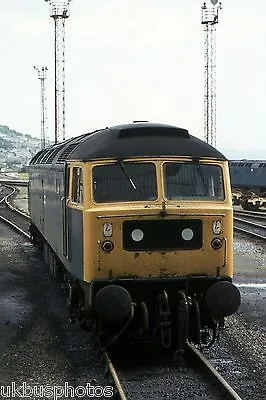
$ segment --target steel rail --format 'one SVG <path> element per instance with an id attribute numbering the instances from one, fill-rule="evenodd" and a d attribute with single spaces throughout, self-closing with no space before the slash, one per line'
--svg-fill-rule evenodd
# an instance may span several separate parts
<path id="1" fill-rule="evenodd" d="M 7 195 L 4 196 L 0 201 L 0 203 L 5 202 L 8 208 L 12 209 L 11 210 L 20 214 L 25 218 L 29 219 L 30 217 L 26 214 L 14 207 L 8 202 L 8 198 L 14 194 L 16 190 L 16 188 L 11 186 L 5 185 L 4 186 L 13 190 L 12 191 L 12 192 Z M 28 234 L 15 224 L 6 218 L 2 216 L 0 216 L 0 220 L 2 220 L 2 221 L 10 226 L 18 232 L 24 236 L 28 239 L 31 240 L 31 238 L 29 234 Z"/>
<path id="2" fill-rule="evenodd" d="M 29 235 L 16 225 L 12 222 L 2 216 L 0 216 L 0 220 L 1 220 L 8 224 L 9 225 L 14 229 L 24 236 L 28 239 L 31 240 L 31 239 L 30 235 Z"/>
<path id="3" fill-rule="evenodd" d="M 190 353 L 200 365 L 212 375 L 216 380 L 216 381 L 225 392 L 227 396 L 226 399 L 238 400 L 242 400 L 241 398 L 234 390 L 218 372 L 204 356 L 193 344 L 189 343 L 187 343 L 187 347 Z M 225 398 L 224 394 L 222 397 Z"/>
<path id="4" fill-rule="evenodd" d="M 12 189 L 13 190 L 12 193 L 8 193 L 10 194 L 14 193 L 14 190 L 14 189 L 16 188 L 5 185 L 0 185 L 0 187 L 4 187 L 10 189 Z M 3 195 L 3 196 L 0 201 L 0 203 L 5 202 L 6 202 L 6 196 L 9 196 L 7 195 Z"/>
<path id="5" fill-rule="evenodd" d="M 251 217 L 255 219 L 262 219 L 262 220 L 266 219 L 266 212 L 247 211 L 244 210 L 234 210 L 234 215 L 244 216 Z"/>
<path id="6" fill-rule="evenodd" d="M 1 201 L 3 201 L 4 200 L 6 204 L 11 210 L 16 212 L 24 217 L 28 219 L 30 219 L 29 215 L 28 215 L 12 205 L 8 200 L 10 196 L 11 197 L 16 192 L 16 188 L 12 186 L 4 185 L 7 187 L 13 190 L 10 194 L 6 195 Z"/>
<path id="7" fill-rule="evenodd" d="M 250 235 L 263 240 L 266 240 L 266 237 L 251 231 L 246 230 L 242 228 L 234 226 L 235 231 L 236 230 Z"/>
<path id="8" fill-rule="evenodd" d="M 127 400 L 127 397 L 124 391 L 118 375 L 106 351 L 103 354 L 106 364 L 115 384 L 117 392 L 117 394 L 121 400 Z"/>
<path id="9" fill-rule="evenodd" d="M 249 225 L 260 228 L 265 229 L 266 229 L 266 226 L 264 225 L 259 224 L 246 220 L 242 218 L 234 217 L 234 220 L 239 222 L 246 223 L 248 225 Z"/>
<path id="10" fill-rule="evenodd" d="M 245 227 L 239 227 L 234 224 L 234 230 L 239 231 L 254 237 L 264 240 L 266 239 L 266 236 L 259 233 L 257 233 L 251 230 L 245 229 L 243 228 Z M 248 226 L 256 228 L 261 229 L 264 231 L 266 231 L 266 226 L 252 222 L 242 218 L 233 217 L 235 223 L 236 222 L 237 222 L 248 225 Z"/>

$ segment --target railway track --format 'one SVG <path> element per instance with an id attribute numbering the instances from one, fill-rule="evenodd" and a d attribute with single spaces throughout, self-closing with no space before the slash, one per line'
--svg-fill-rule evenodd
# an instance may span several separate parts
<path id="1" fill-rule="evenodd" d="M 29 216 L 16 208 L 12 206 L 9 200 L 16 192 L 16 188 L 8 185 L 0 185 L 0 220 L 10 225 L 14 229 L 19 232 L 24 236 L 30 239 L 29 230 Z"/>
<path id="2" fill-rule="evenodd" d="M 210 363 L 202 353 L 192 345 L 188 344 L 187 354 L 186 358 L 178 366 L 173 362 L 172 357 L 158 353 L 156 356 L 157 350 L 153 351 L 144 358 L 145 350 L 139 355 L 139 350 L 135 350 L 133 356 L 127 348 L 127 357 L 126 361 L 120 349 L 118 355 L 112 351 L 109 353 L 105 351 L 102 356 L 106 363 L 109 372 L 112 377 L 114 385 L 116 389 L 116 398 L 124 400 L 147 399 L 157 399 L 163 396 L 171 398 L 206 398 L 214 400 L 223 399 L 230 399 L 241 400 L 241 398 Z"/>
<path id="3" fill-rule="evenodd" d="M 234 210 L 234 230 L 241 232 L 258 239 L 265 240 L 266 238 L 266 217 L 265 213 L 261 212 L 244 211 L 240 210 Z"/>
<path id="4" fill-rule="evenodd" d="M 265 222 L 266 224 L 266 212 L 252 211 L 247 211 L 239 209 L 234 209 L 234 216 L 245 217 L 251 218 L 255 220 Z"/>

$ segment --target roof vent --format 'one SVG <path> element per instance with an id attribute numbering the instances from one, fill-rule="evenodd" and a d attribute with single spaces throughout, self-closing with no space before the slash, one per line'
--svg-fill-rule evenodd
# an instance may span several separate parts
<path id="1" fill-rule="evenodd" d="M 30 163 L 31 164 L 39 164 L 41 160 L 45 154 L 47 150 L 45 149 L 43 149 L 39 151 L 33 158 Z"/>
<path id="2" fill-rule="evenodd" d="M 73 150 L 77 147 L 79 143 L 72 143 L 74 144 L 69 144 L 62 152 L 59 156 L 56 161 L 56 164 L 61 163 L 62 163 L 66 160 Z"/>
<path id="3" fill-rule="evenodd" d="M 140 136 L 160 136 L 164 137 L 171 136 L 187 138 L 189 138 L 189 134 L 187 130 L 185 129 L 174 127 L 168 126 L 170 127 L 150 126 L 135 126 L 137 127 L 127 128 L 121 129 L 118 134 L 120 138 L 133 136 L 131 137 Z"/>

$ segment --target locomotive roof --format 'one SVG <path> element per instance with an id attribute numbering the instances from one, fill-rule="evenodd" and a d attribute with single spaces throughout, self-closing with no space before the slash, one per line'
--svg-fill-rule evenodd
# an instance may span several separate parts
<path id="1" fill-rule="evenodd" d="M 195 158 L 212 158 L 222 160 L 227 160 L 220 152 L 205 142 L 189 134 L 187 130 L 170 125 L 144 122 L 138 122 L 129 124 L 119 125 L 99 130 L 76 137 L 63 142 L 41 151 L 34 156 L 29 164 L 59 164 L 63 163 L 67 160 L 80 160 L 84 161 L 108 158 L 127 158 L 139 156 L 143 157 L 172 156 L 189 156 Z"/>
<path id="2" fill-rule="evenodd" d="M 230 160 L 229 162 L 231 167 L 241 167 L 241 168 L 245 167 L 249 167 L 253 166 L 266 168 L 266 160 L 256 160 L 243 159 L 239 160 Z"/>

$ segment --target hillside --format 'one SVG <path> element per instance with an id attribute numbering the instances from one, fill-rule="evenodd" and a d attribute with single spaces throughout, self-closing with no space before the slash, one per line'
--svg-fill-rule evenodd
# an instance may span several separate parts
<path id="1" fill-rule="evenodd" d="M 4 125 L 0 125 L 0 171 L 19 171 L 25 167 L 29 162 L 33 155 L 37 153 L 40 149 L 40 139 L 31 137 L 30 135 L 21 133 L 9 128 L 9 127 Z"/>

